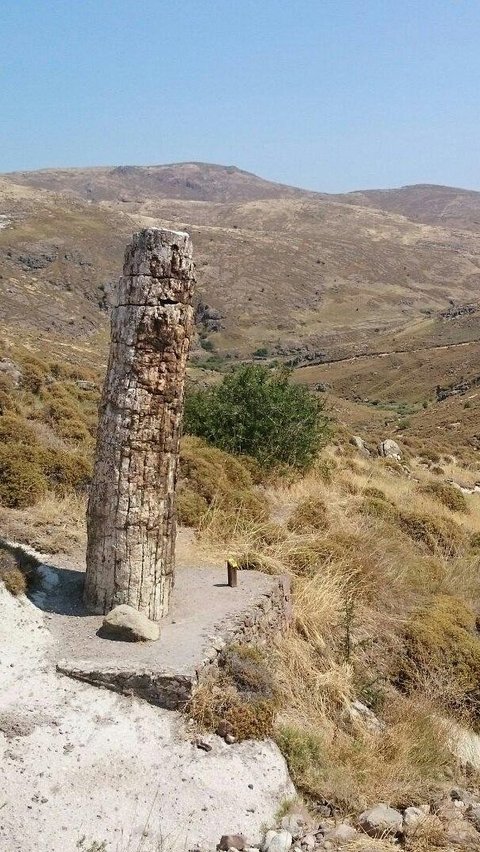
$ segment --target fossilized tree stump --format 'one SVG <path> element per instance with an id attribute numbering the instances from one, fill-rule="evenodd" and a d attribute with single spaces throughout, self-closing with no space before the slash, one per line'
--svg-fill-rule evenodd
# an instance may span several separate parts
<path id="1" fill-rule="evenodd" d="M 112 312 L 109 362 L 100 407 L 95 463 L 87 514 L 87 570 L 84 596 L 87 607 L 95 613 L 106 613 L 119 604 L 129 604 L 156 621 L 167 614 L 174 577 L 175 523 L 175 491 L 186 363 L 193 324 L 192 296 L 194 280 L 191 243 L 187 234 L 148 228 L 135 234 L 125 253 L 123 276 L 120 280 Z"/>

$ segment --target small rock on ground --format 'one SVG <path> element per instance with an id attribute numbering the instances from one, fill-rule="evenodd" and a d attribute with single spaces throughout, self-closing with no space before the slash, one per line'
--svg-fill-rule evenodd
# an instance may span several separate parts
<path id="1" fill-rule="evenodd" d="M 385 835 L 394 835 L 400 833 L 403 827 L 403 818 L 401 812 L 383 803 L 380 803 L 375 806 L 365 811 L 359 816 L 358 821 L 361 828 L 369 835 L 375 837 L 381 837 Z"/>
<path id="2" fill-rule="evenodd" d="M 160 635 L 160 628 L 158 624 L 152 621 L 144 614 L 126 604 L 123 604 L 115 607 L 106 615 L 103 621 L 103 632 L 109 636 L 127 641 L 154 641 L 158 639 Z"/>
<path id="3" fill-rule="evenodd" d="M 217 850 L 222 850 L 222 852 L 228 852 L 229 849 L 239 850 L 239 852 L 243 852 L 246 846 L 246 841 L 242 834 L 235 834 L 233 835 L 223 835 L 220 840 L 219 844 L 217 844 Z"/>
<path id="4" fill-rule="evenodd" d="M 288 830 L 283 829 L 279 831 L 268 831 L 265 838 L 262 848 L 263 852 L 289 852 L 293 840 L 292 835 Z"/>

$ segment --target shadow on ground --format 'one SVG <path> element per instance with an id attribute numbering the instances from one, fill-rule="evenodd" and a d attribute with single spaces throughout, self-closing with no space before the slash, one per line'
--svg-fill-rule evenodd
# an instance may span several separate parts
<path id="1" fill-rule="evenodd" d="M 36 569 L 36 578 L 29 591 L 28 596 L 33 604 L 44 612 L 79 617 L 91 615 L 87 610 L 82 600 L 85 572 L 43 564 Z"/>

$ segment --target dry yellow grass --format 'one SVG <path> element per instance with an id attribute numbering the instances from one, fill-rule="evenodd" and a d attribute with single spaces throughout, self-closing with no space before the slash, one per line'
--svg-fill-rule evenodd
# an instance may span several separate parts
<path id="1" fill-rule="evenodd" d="M 472 708 L 453 700 L 447 660 L 442 671 L 419 671 L 415 685 L 401 693 L 398 676 L 407 650 L 408 625 L 415 612 L 436 595 L 452 595 L 460 602 L 479 601 L 478 555 L 468 543 L 478 528 L 480 498 L 467 496 L 469 513 L 454 512 L 418 486 L 431 482 L 435 475 L 420 465 L 413 476 L 402 470 L 393 470 L 383 459 L 352 457 L 349 449 L 343 454 L 330 449 L 322 455 L 337 460 L 328 480 L 315 468 L 307 476 L 269 483 L 260 491 L 270 512 L 270 521 L 260 524 L 246 515 L 223 526 L 216 523 L 214 507 L 209 522 L 200 531 L 200 540 L 216 554 L 229 550 L 244 566 L 292 575 L 294 599 L 294 627 L 271 653 L 282 699 L 275 734 L 299 786 L 310 800 L 329 798 L 346 814 L 379 800 L 406 805 L 426 801 L 450 779 L 466 782 L 448 747 L 448 718 L 451 711 L 468 726 L 472 720 Z M 375 731 L 360 719 L 353 719 L 349 709 L 354 698 L 361 700 L 377 714 L 385 727 Z M 376 501 L 387 509 L 376 516 L 364 512 L 365 501 Z M 317 529 L 312 526 L 312 506 L 324 506 Z M 420 837 L 408 848 L 423 852 L 425 839 Z M 437 539 L 428 537 L 430 518 Z"/>
<path id="2" fill-rule="evenodd" d="M 4 538 L 28 544 L 40 552 L 47 553 L 63 553 L 70 554 L 85 546 L 86 537 L 85 520 L 85 513 L 86 505 L 85 498 L 75 495 L 60 497 L 53 493 L 48 493 L 34 506 L 27 510 L 13 510 L 0 507 L 0 524 Z"/>

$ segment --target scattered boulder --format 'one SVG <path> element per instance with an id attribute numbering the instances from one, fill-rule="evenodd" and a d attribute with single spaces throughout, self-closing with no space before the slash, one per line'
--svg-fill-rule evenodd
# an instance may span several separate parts
<path id="1" fill-rule="evenodd" d="M 459 815 L 457 819 L 447 822 L 445 826 L 445 841 L 465 850 L 470 849 L 478 849 L 480 844 L 480 837 L 476 829 L 473 824 Z"/>
<path id="2" fill-rule="evenodd" d="M 467 818 L 475 827 L 477 831 L 480 831 L 480 804 L 476 804 L 474 805 L 470 805 L 467 809 L 465 814 Z"/>
<path id="3" fill-rule="evenodd" d="M 314 834 L 308 833 L 301 839 L 301 846 L 307 850 L 313 850 L 316 845 L 316 839 Z"/>
<path id="4" fill-rule="evenodd" d="M 288 830 L 283 829 L 279 831 L 269 831 L 266 833 L 264 841 L 262 845 L 262 852 L 288 852 L 291 848 L 293 839 L 291 834 Z"/>
<path id="5" fill-rule="evenodd" d="M 478 797 L 473 795 L 467 790 L 459 787 L 451 788 L 450 794 L 450 798 L 454 801 L 458 801 L 463 803 L 468 806 L 473 805 L 479 805 Z"/>
<path id="6" fill-rule="evenodd" d="M 246 841 L 242 834 L 228 834 L 222 836 L 219 843 L 217 845 L 216 849 L 224 852 L 228 852 L 229 849 L 235 849 L 241 852 L 245 849 L 246 845 Z"/>
<path id="7" fill-rule="evenodd" d="M 309 821 L 305 814 L 298 812 L 292 812 L 283 817 L 281 821 L 281 828 L 289 832 L 292 836 L 293 840 L 297 840 L 305 834 L 309 827 Z"/>
<path id="8" fill-rule="evenodd" d="M 417 807 L 409 807 L 404 810 L 404 830 L 407 834 L 415 831 L 421 823 L 425 822 L 428 816 L 430 809 L 428 805 Z"/>
<path id="9" fill-rule="evenodd" d="M 342 823 L 329 830 L 324 836 L 324 840 L 334 844 L 348 843 L 354 840 L 357 835 L 356 829 L 352 826 L 346 823 Z"/>
<path id="10" fill-rule="evenodd" d="M 392 439 L 387 439 L 379 444 L 378 451 L 380 456 L 387 458 L 392 458 L 398 461 L 400 461 L 402 457 L 402 453 L 400 448 L 398 444 Z"/>
<path id="11" fill-rule="evenodd" d="M 104 618 L 102 628 L 102 635 L 126 641 L 154 641 L 158 639 L 160 635 L 160 628 L 158 624 L 152 621 L 143 613 L 126 604 L 115 606 Z"/>
<path id="12" fill-rule="evenodd" d="M 363 812 L 358 818 L 358 824 L 366 833 L 373 837 L 380 837 L 400 834 L 403 828 L 403 817 L 401 812 L 383 803 L 380 803 L 375 806 Z"/>
<path id="13" fill-rule="evenodd" d="M 357 700 L 355 700 L 348 705 L 348 712 L 352 721 L 361 723 L 369 730 L 373 732 L 382 732 L 385 728 L 385 723 L 377 717 L 373 711 L 361 702 Z"/>
<path id="14" fill-rule="evenodd" d="M 360 436 L 353 436 L 351 439 L 351 443 L 356 447 L 361 454 L 367 457 L 371 455 L 370 451 L 365 442 Z"/>

